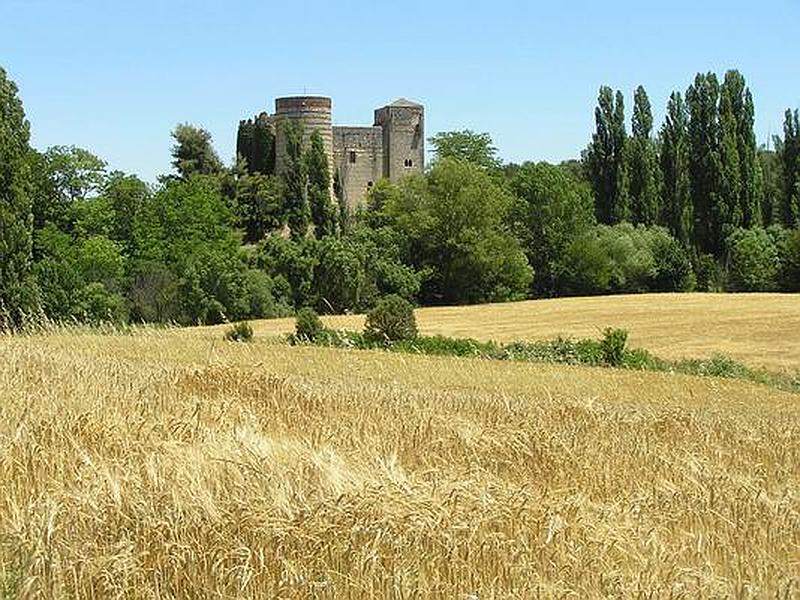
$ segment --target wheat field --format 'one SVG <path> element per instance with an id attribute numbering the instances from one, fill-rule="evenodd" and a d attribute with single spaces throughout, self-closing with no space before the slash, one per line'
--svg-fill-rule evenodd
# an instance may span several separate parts
<path id="1" fill-rule="evenodd" d="M 216 328 L 187 330 L 140 330 L 125 336 L 66 330 L 0 340 L 0 598 L 797 598 L 800 591 L 800 397 L 744 382 L 656 373 L 287 346 L 260 335 L 252 345 L 223 342 Z"/>
<path id="2" fill-rule="evenodd" d="M 605 327 L 620 327 L 629 330 L 631 344 L 649 350 L 666 359 L 707 358 L 716 353 L 724 353 L 752 367 L 793 373 L 800 369 L 800 295 L 796 294 L 649 294 L 553 299 L 459 307 L 438 307 L 417 309 L 416 314 L 421 334 L 472 338 L 502 342 L 548 339 L 558 337 L 599 337 Z M 288 333 L 293 329 L 293 319 L 276 319 L 257 322 L 255 331 L 264 335 Z M 337 328 L 361 330 L 364 317 L 355 315 L 323 319 L 328 325 Z"/>

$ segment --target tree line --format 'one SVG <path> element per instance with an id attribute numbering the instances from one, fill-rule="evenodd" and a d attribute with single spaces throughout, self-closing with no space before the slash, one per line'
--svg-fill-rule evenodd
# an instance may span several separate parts
<path id="1" fill-rule="evenodd" d="M 715 73 L 699 73 L 684 94 L 672 92 L 666 107 L 666 117 L 658 133 L 654 134 L 651 104 L 642 85 L 634 91 L 630 134 L 627 133 L 623 94 L 606 86 L 601 87 L 595 112 L 596 130 L 582 160 L 594 194 L 597 221 L 604 224 L 627 223 L 664 226 L 691 254 L 697 275 L 712 275 L 715 281 L 701 281 L 702 287 L 745 289 L 792 287 L 779 272 L 791 232 L 800 224 L 800 177 L 798 111 L 786 109 L 783 136 L 774 136 L 774 151 L 758 146 L 754 130 L 755 105 L 744 77 L 737 70 L 729 70 L 720 81 Z M 769 275 L 756 286 L 748 273 L 743 276 L 742 252 L 761 252 L 748 258 L 759 261 Z"/>
<path id="2" fill-rule="evenodd" d="M 365 206 L 349 213 L 337 198 L 338 185 L 318 131 L 305 138 L 299 124 L 286 123 L 286 148 L 276 148 L 271 126 L 261 117 L 239 124 L 236 159 L 229 167 L 220 160 L 208 131 L 184 123 L 173 130 L 172 170 L 151 186 L 132 174 L 108 170 L 106 162 L 85 149 L 59 145 L 40 152 L 29 146 L 29 126 L 15 85 L 0 68 L 0 327 L 13 327 L 27 320 L 98 322 L 211 323 L 291 314 L 304 306 L 328 313 L 369 310 L 384 296 L 397 295 L 417 304 L 460 304 L 567 295 L 654 291 L 800 289 L 800 129 L 797 111 L 787 111 L 784 135 L 776 138 L 774 151 L 757 147 L 753 130 L 753 99 L 740 74 L 730 71 L 720 86 L 713 74 L 699 75 L 686 94 L 671 95 L 664 124 L 655 136 L 650 103 L 643 88 L 636 89 L 630 136 L 627 132 L 623 95 L 603 86 L 596 111 L 596 131 L 582 158 L 556 165 L 544 163 L 503 164 L 489 135 L 467 131 L 443 132 L 431 138 L 434 158 L 426 172 L 394 182 L 382 179 L 370 190 Z M 275 170 L 277 152 L 284 153 L 281 174 Z"/>

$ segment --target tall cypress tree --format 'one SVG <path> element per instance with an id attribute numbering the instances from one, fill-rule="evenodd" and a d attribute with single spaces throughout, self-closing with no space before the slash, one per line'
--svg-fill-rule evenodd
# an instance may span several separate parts
<path id="1" fill-rule="evenodd" d="M 800 111 L 787 109 L 785 113 L 784 130 L 784 138 L 779 152 L 783 176 L 783 187 L 779 213 L 780 219 L 785 226 L 794 227 L 800 225 Z"/>
<path id="2" fill-rule="evenodd" d="M 275 171 L 275 137 L 272 123 L 267 113 L 262 113 L 254 119 L 240 121 L 237 137 L 237 154 L 246 160 L 248 172 L 266 175 L 273 175 Z"/>
<path id="3" fill-rule="evenodd" d="M 700 251 L 720 256 L 722 248 L 722 231 L 719 206 L 719 195 L 721 175 L 721 165 L 719 143 L 719 116 L 718 112 L 719 84 L 715 73 L 697 74 L 693 84 L 687 89 L 686 97 L 689 114 L 688 132 L 689 136 L 689 172 L 694 221 L 693 226 L 694 247 Z"/>
<path id="4" fill-rule="evenodd" d="M 253 140 L 255 125 L 252 119 L 246 120 L 241 120 L 237 131 L 236 148 L 237 160 L 240 158 L 246 161 L 248 172 L 251 166 Z"/>
<path id="5" fill-rule="evenodd" d="M 628 161 L 630 216 L 632 222 L 650 225 L 655 224 L 659 217 L 659 183 L 656 148 L 651 136 L 653 121 L 651 105 L 645 89 L 638 85 L 634 95 L 634 105 L 632 121 L 632 135 L 629 142 Z"/>
<path id="6" fill-rule="evenodd" d="M 331 182 L 329 166 L 323 140 L 319 130 L 315 130 L 310 137 L 310 145 L 305 158 L 309 185 L 308 194 L 311 216 L 317 237 L 332 235 L 336 232 L 337 211 L 331 197 Z"/>
<path id="7" fill-rule="evenodd" d="M 29 127 L 16 85 L 8 78 L 5 71 L 0 67 L 0 330 L 18 323 L 24 311 L 31 308 L 29 292 L 32 286 L 29 276 L 29 271 L 32 251 L 32 231 L 33 221 L 31 201 L 31 179 L 29 169 L 31 150 L 29 144 Z"/>
<path id="8" fill-rule="evenodd" d="M 673 92 L 668 101 L 666 118 L 661 130 L 661 151 L 660 160 L 663 182 L 663 202 L 662 221 L 676 238 L 688 247 L 692 239 L 693 213 L 689 175 L 689 152 L 688 115 L 686 105 L 680 92 Z"/>
<path id="9" fill-rule="evenodd" d="M 587 153 L 587 159 L 590 178 L 595 198 L 595 207 L 597 219 L 600 223 L 611 224 L 627 218 L 628 214 L 627 187 L 627 176 L 625 160 L 625 147 L 627 139 L 624 120 L 624 98 L 619 90 L 615 96 L 611 88 L 602 85 L 598 98 L 598 105 L 595 111 L 596 129 Z"/>
<path id="10" fill-rule="evenodd" d="M 278 125 L 284 128 L 286 144 L 285 153 L 285 164 L 281 173 L 284 183 L 287 217 L 287 222 L 293 239 L 302 239 L 306 237 L 311 219 L 308 198 L 308 177 L 306 165 L 303 155 L 303 129 L 301 123 L 287 119 Z"/>

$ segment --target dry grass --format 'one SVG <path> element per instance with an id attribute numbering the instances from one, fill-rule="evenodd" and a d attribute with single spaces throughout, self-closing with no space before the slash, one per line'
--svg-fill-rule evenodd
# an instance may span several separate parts
<path id="1" fill-rule="evenodd" d="M 661 357 L 671 359 L 710 357 L 713 353 L 724 353 L 752 367 L 794 372 L 800 369 L 800 294 L 645 294 L 622 296 L 542 300 L 463 307 L 425 308 L 416 312 L 421 333 L 501 341 L 549 339 L 559 336 L 598 337 L 602 329 L 609 326 L 629 329 L 631 344 L 651 351 Z M 262 334 L 289 333 L 293 328 L 292 318 L 258 322 L 256 332 Z M 361 316 L 327 318 L 329 326 L 359 330 L 364 324 Z"/>
<path id="2" fill-rule="evenodd" d="M 796 598 L 800 592 L 800 412 L 799 397 L 740 382 L 652 373 L 427 357 L 280 345 L 263 341 L 248 345 L 222 342 L 217 331 L 143 331 L 129 337 L 66 333 L 0 339 L 0 596 L 102 598 L 552 598 L 636 597 L 643 598 Z"/>

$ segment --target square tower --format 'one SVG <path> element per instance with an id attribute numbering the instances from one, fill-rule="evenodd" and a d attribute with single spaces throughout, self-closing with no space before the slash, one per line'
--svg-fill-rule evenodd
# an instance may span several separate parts
<path id="1" fill-rule="evenodd" d="M 421 105 L 402 98 L 390 104 L 375 111 L 375 125 L 382 127 L 383 143 L 383 176 L 395 181 L 406 175 L 423 172 L 424 166 L 424 109 Z"/>

